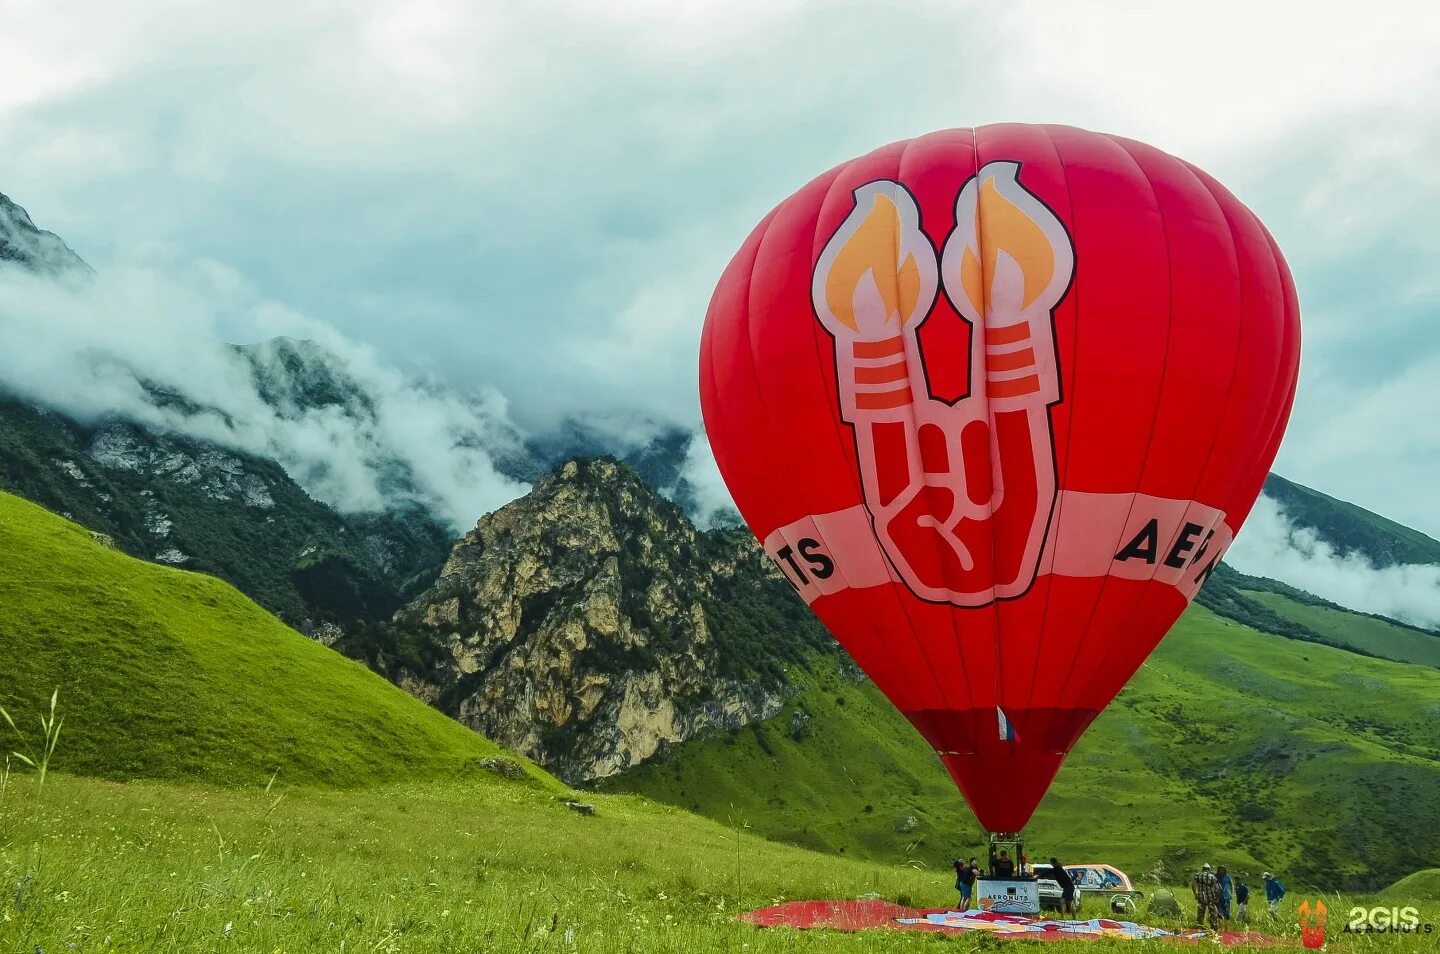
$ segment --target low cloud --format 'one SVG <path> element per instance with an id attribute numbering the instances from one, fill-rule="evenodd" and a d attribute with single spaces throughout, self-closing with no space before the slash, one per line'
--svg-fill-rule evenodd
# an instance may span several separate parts
<path id="1" fill-rule="evenodd" d="M 716 463 L 707 438 L 702 431 L 698 433 L 689 445 L 681 470 L 681 478 L 688 490 L 694 518 L 698 526 L 709 528 L 721 525 L 734 525 L 738 519 L 738 513 Z"/>
<path id="2" fill-rule="evenodd" d="M 1225 561 L 1244 573 L 1279 580 L 1354 610 L 1382 615 L 1427 628 L 1440 628 L 1440 564 L 1400 564 L 1378 568 L 1359 552 L 1341 552 L 1320 537 L 1315 529 L 1295 524 L 1276 500 L 1262 495 Z"/>
<path id="3" fill-rule="evenodd" d="M 87 422 L 113 417 L 278 461 L 310 494 L 345 512 L 373 512 L 408 503 L 421 504 L 457 529 L 467 528 L 483 513 L 503 505 L 528 489 L 496 468 L 497 455 L 523 453 L 521 433 L 509 422 L 507 404 L 501 393 L 484 387 L 467 394 L 410 379 L 383 361 L 372 348 L 354 342 L 333 327 L 255 294 L 234 271 L 212 263 L 184 265 L 163 261 L 118 267 L 93 275 L 75 272 L 56 281 L 13 266 L 0 267 L 0 341 L 0 388 Z M 303 384 L 313 370 L 355 400 L 266 399 L 260 388 Z M 220 340 L 218 328 L 250 328 L 259 344 L 247 355 Z M 280 346 L 268 340 L 280 334 L 308 340 L 315 344 Z M 296 377 L 293 366 L 297 353 L 307 364 Z"/>

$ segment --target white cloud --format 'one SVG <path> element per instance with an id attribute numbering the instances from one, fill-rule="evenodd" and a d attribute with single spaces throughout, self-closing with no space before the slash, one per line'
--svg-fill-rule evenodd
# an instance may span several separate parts
<path id="1" fill-rule="evenodd" d="M 61 281 L 39 278 L 15 266 L 0 267 L 0 338 L 12 344 L 0 352 L 0 381 L 5 389 L 87 421 L 115 415 L 164 431 L 208 441 L 278 461 L 308 492 L 344 511 L 377 511 L 402 502 L 407 493 L 458 529 L 467 529 L 481 513 L 498 507 L 526 490 L 524 486 L 496 472 L 491 453 L 514 448 L 516 437 L 500 394 L 483 389 L 473 398 L 415 383 L 381 361 L 372 348 L 354 343 L 335 329 L 256 295 L 232 271 L 209 263 L 187 268 L 171 263 L 118 268 Z M 315 340 L 370 402 L 374 413 L 354 413 L 338 406 L 275 407 L 262 398 L 248 362 L 219 340 L 218 328 L 242 323 L 263 338 L 284 334 Z M 156 387 L 184 399 L 189 406 L 155 400 Z M 408 492 L 393 489 L 397 468 L 403 471 Z"/>
<path id="2" fill-rule="evenodd" d="M 1007 104 L 1041 121 L 1067 121 L 1143 138 L 1201 164 L 1230 164 L 1258 145 L 1267 145 L 1321 117 L 1336 117 L 1375 106 L 1428 105 L 1433 99 L 1440 42 L 1440 14 L 1433 5 L 1411 0 L 1378 0 L 1357 16 L 1353 5 L 1331 0 L 1306 4 L 1302 14 L 1292 4 L 1262 0 L 1217 0 L 1202 5 L 1120 2 L 1059 5 L 1039 0 L 1022 0 L 997 6 L 1006 43 L 995 64 L 999 77 L 994 87 Z"/>
<path id="3" fill-rule="evenodd" d="M 693 361 L 706 301 L 726 261 L 764 212 L 816 173 L 884 142 L 937 128 L 1005 120 L 1068 122 L 1145 139 L 1203 165 L 1258 210 L 1288 253 L 1306 312 L 1302 389 L 1280 472 L 1440 534 L 1430 495 L 1437 439 L 1393 416 L 1434 402 L 1433 378 L 1415 370 L 1440 357 L 1439 296 L 1431 279 L 1440 191 L 1432 157 L 1440 144 L 1440 11 L 1428 3 L 1375 0 L 1356 16 L 1354 5 L 1223 0 L 1201 6 L 1137 3 L 772 2 L 467 3 L 462 0 L 367 0 L 349 4 L 288 0 L 201 7 L 175 0 L 51 4 L 14 0 L 0 42 L 0 186 L 103 270 L 149 240 L 177 249 L 177 258 L 229 261 L 257 289 L 374 346 L 389 364 L 436 373 L 464 391 L 481 381 L 508 395 L 515 419 L 538 429 L 580 408 L 698 424 Z M 244 314 L 217 316 L 217 335 L 257 338 Z"/>
<path id="4" fill-rule="evenodd" d="M 703 527 L 711 525 L 718 513 L 729 513 L 735 509 L 733 501 L 716 464 L 707 439 L 701 433 L 689 446 L 680 476 L 687 482 L 693 494 L 697 523 Z"/>
<path id="5" fill-rule="evenodd" d="M 1338 552 L 1311 528 L 1294 525 L 1277 501 L 1262 495 L 1225 560 L 1246 574 L 1276 579 L 1349 608 L 1390 617 L 1429 628 L 1440 628 L 1440 565 L 1399 564 L 1379 569 L 1361 554 Z"/>

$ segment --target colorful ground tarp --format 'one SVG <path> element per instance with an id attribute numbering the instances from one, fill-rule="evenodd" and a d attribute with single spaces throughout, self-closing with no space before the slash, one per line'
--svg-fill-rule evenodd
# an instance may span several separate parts
<path id="1" fill-rule="evenodd" d="M 958 911 L 947 909 L 918 910 L 880 900 L 847 901 L 792 901 L 738 915 L 741 920 L 764 927 L 818 928 L 847 931 L 856 931 L 873 928 L 943 932 L 985 932 L 1001 937 L 1038 940 L 1133 939 L 1161 938 L 1182 943 L 1218 940 L 1225 946 L 1271 946 L 1279 943 L 1278 938 L 1254 932 L 1224 932 L 1217 935 L 1201 931 L 1175 932 L 1126 921 L 1099 918 L 1081 921 L 1043 919 L 976 910 Z"/>

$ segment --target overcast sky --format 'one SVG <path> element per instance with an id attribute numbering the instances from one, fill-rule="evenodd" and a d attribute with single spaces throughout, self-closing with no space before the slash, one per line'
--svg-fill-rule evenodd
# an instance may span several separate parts
<path id="1" fill-rule="evenodd" d="M 304 322 L 326 321 L 406 369 L 439 375 L 461 389 L 493 386 L 508 397 L 514 418 L 534 428 L 574 408 L 641 409 L 691 425 L 699 422 L 694 369 L 699 327 L 713 283 L 751 226 L 773 205 L 822 170 L 883 143 L 940 128 L 1009 120 L 1069 123 L 1143 139 L 1207 168 L 1253 207 L 1276 235 L 1296 274 L 1305 322 L 1302 388 L 1278 472 L 1440 535 L 1433 494 L 1440 465 L 1440 270 L 1440 18 L 1427 3 L 1264 3 L 1002 3 L 604 2 L 249 2 L 245 4 L 0 0 L 0 187 L 101 270 L 129 262 L 220 263 Z M 240 320 L 218 332 L 238 341 L 259 336 Z"/>

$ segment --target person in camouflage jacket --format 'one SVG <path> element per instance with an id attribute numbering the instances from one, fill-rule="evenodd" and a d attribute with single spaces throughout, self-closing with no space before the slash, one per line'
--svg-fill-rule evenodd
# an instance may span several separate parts
<path id="1" fill-rule="evenodd" d="M 1221 900 L 1221 887 L 1218 879 L 1209 863 L 1205 863 L 1192 879 L 1192 888 L 1197 906 L 1197 926 L 1203 928 L 1208 918 L 1210 929 L 1219 929 L 1219 908 Z"/>

